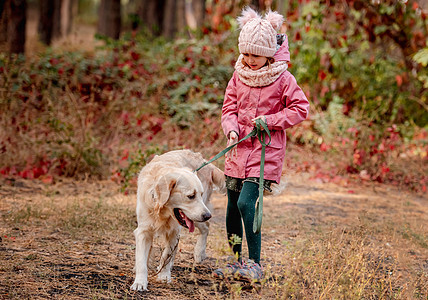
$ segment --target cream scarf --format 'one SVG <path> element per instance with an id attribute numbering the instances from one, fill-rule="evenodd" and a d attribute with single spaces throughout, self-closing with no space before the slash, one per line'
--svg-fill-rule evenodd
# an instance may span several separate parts
<path id="1" fill-rule="evenodd" d="M 238 59 L 235 65 L 235 70 L 237 71 L 239 79 L 245 84 L 252 87 L 261 87 L 269 85 L 272 83 L 287 69 L 288 65 L 285 61 L 277 61 L 272 64 L 253 71 L 242 63 L 243 55 L 241 54 Z"/>

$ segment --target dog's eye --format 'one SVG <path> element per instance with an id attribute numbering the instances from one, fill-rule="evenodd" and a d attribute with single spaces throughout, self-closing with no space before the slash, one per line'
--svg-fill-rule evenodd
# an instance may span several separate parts
<path id="1" fill-rule="evenodd" d="M 195 194 L 191 194 L 193 195 L 189 195 L 188 198 L 190 199 L 194 199 L 195 198 Z"/>

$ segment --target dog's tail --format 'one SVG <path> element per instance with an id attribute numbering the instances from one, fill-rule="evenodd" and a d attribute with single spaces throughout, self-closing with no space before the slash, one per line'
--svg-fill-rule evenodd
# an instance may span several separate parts
<path id="1" fill-rule="evenodd" d="M 266 190 L 265 191 L 264 193 L 267 195 L 270 195 L 275 196 L 279 195 L 284 191 L 287 186 L 288 183 L 285 177 L 282 177 L 280 182 L 279 184 L 275 183 L 273 183 L 271 184 L 271 188 L 272 192 L 270 192 Z"/>
<path id="2" fill-rule="evenodd" d="M 220 193 L 225 194 L 226 192 L 226 186 L 224 173 L 220 169 L 215 166 L 211 165 L 212 167 L 212 180 L 216 190 Z"/>

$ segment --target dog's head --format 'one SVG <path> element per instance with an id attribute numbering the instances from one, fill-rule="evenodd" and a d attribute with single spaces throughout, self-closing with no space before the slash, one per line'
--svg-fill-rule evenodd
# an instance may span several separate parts
<path id="1" fill-rule="evenodd" d="M 190 169 L 184 168 L 173 168 L 167 173 L 160 177 L 154 187 L 154 196 L 155 204 L 154 209 L 155 213 L 160 213 L 161 209 L 166 208 L 172 211 L 179 224 L 189 229 L 192 233 L 194 229 L 194 221 L 199 222 L 205 222 L 211 218 L 211 213 L 204 203 L 202 198 L 203 190 L 202 184 L 198 177 Z"/>

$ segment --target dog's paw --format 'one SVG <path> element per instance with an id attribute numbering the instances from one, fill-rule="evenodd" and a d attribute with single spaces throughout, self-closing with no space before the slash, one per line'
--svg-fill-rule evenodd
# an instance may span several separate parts
<path id="1" fill-rule="evenodd" d="M 206 257 L 206 253 L 194 253 L 194 260 L 195 264 L 201 264 L 203 260 L 205 260 L 207 256 Z"/>
<path id="2" fill-rule="evenodd" d="M 157 281 L 161 282 L 170 283 L 171 283 L 171 273 L 169 272 L 162 272 L 160 273 L 159 273 L 157 277 Z"/>
<path id="3" fill-rule="evenodd" d="M 148 283 L 147 280 L 138 280 L 136 279 L 130 288 L 131 290 L 140 291 L 148 291 L 147 287 Z"/>

